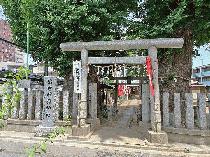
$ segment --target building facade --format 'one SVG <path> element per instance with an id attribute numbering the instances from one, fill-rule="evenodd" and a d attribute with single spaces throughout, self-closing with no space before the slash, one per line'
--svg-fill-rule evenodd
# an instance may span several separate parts
<path id="1" fill-rule="evenodd" d="M 12 34 L 10 26 L 7 21 L 3 20 L 0 19 L 0 62 L 1 62 L 0 66 L 0 70 L 3 68 L 10 69 L 17 66 L 21 66 L 24 65 L 23 52 L 24 51 L 13 43 L 12 42 Z"/>
<path id="2" fill-rule="evenodd" d="M 195 79 L 197 82 L 198 80 L 198 83 L 205 86 L 208 92 L 210 92 L 210 64 L 202 66 L 200 66 L 193 69 L 193 77 L 192 75 L 193 79 Z"/>

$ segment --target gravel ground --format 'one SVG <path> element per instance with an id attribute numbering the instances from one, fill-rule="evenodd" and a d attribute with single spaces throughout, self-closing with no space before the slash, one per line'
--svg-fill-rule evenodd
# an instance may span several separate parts
<path id="1" fill-rule="evenodd" d="M 148 144 L 149 143 L 145 140 L 147 127 L 136 127 L 135 125 L 131 127 L 120 127 L 115 124 L 113 124 L 111 120 L 111 124 L 103 126 L 92 135 L 90 139 L 85 142 L 89 142 L 88 143 L 76 141 L 76 142 L 67 140 L 67 136 L 63 137 L 56 142 L 52 144 L 48 145 L 47 154 L 42 155 L 38 154 L 34 157 L 210 157 L 210 154 L 206 154 L 210 152 L 210 146 L 200 145 L 191 145 L 176 143 L 170 144 L 170 146 L 159 145 L 161 146 Z M 0 157 L 27 157 L 25 153 L 25 149 L 39 142 L 39 138 L 34 138 L 34 133 L 29 133 L 9 131 L 0 131 Z M 121 104 L 119 108 L 120 118 L 123 118 L 123 113 L 124 109 L 128 108 L 131 104 L 139 104 L 133 100 L 126 104 Z M 185 149 L 190 151 L 181 151 Z M 192 154 L 195 153 L 201 153 L 199 154 Z M 120 145 L 124 143 L 124 146 Z M 174 150 L 168 150 L 172 148 Z"/>
<path id="2" fill-rule="evenodd" d="M 36 155 L 36 157 L 168 157 L 166 156 L 174 157 L 171 155 L 155 155 L 139 153 L 130 153 L 126 152 L 110 151 L 112 152 L 105 151 L 101 151 L 86 149 L 81 149 L 78 151 L 77 149 L 75 152 L 75 150 L 71 153 L 64 155 L 58 156 L 57 154 L 56 156 L 49 153 L 48 154 L 40 155 Z M 0 155 L 0 157 L 27 157 L 26 154 L 22 153 L 8 152 L 1 152 Z"/>

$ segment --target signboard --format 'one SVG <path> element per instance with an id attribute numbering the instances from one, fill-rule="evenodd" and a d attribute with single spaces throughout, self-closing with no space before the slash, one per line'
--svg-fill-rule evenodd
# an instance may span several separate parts
<path id="1" fill-rule="evenodd" d="M 81 93 L 81 73 L 82 75 L 81 66 L 81 61 L 74 61 L 73 64 L 73 70 L 74 84 L 74 92 L 77 93 Z"/>

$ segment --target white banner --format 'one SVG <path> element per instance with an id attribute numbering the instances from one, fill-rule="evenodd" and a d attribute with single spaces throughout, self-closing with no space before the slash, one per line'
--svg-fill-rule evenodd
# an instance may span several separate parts
<path id="1" fill-rule="evenodd" d="M 81 93 L 81 77 L 82 73 L 81 66 L 81 61 L 74 61 L 73 64 L 73 70 L 74 84 L 74 92 L 77 93 Z"/>

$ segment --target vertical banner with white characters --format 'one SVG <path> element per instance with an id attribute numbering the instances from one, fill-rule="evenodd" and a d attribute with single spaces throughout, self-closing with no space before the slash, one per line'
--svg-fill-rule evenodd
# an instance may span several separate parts
<path id="1" fill-rule="evenodd" d="M 74 92 L 77 93 L 81 93 L 81 74 L 82 76 L 81 72 L 82 74 L 81 65 L 81 61 L 74 61 L 73 64 L 73 70 L 74 84 Z"/>

